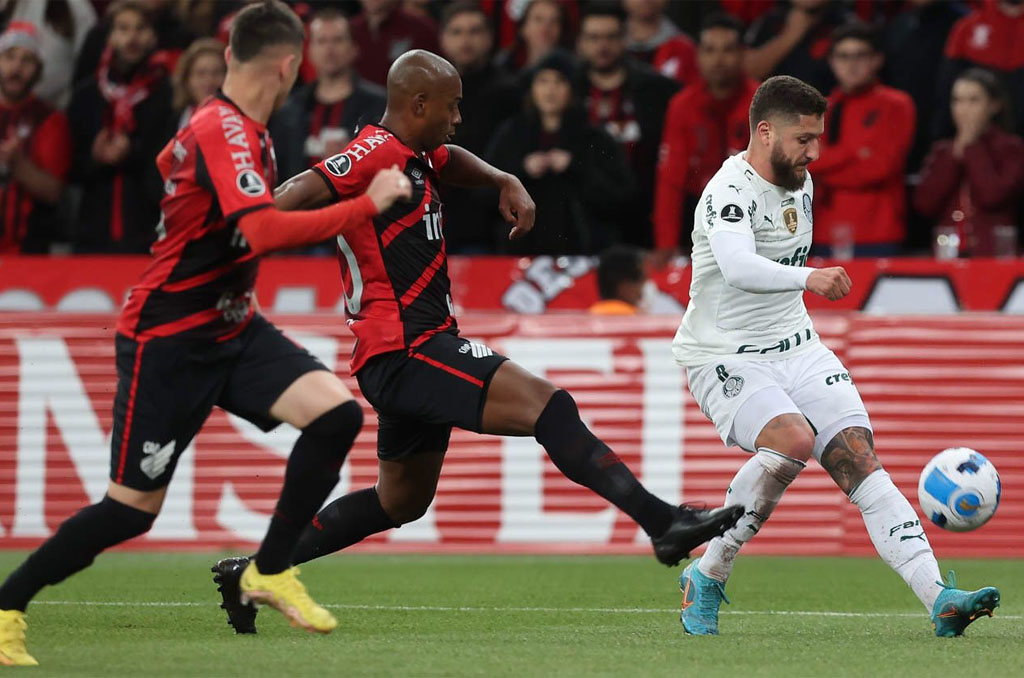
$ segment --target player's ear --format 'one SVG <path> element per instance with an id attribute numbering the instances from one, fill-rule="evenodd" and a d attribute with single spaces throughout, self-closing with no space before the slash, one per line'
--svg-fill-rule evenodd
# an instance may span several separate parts
<path id="1" fill-rule="evenodd" d="M 427 95 L 423 92 L 419 92 L 412 97 L 412 101 L 413 113 L 418 117 L 425 115 L 427 102 Z"/>
<path id="2" fill-rule="evenodd" d="M 765 120 L 761 120 L 757 125 L 755 131 L 762 144 L 766 146 L 771 144 L 772 124 Z"/>

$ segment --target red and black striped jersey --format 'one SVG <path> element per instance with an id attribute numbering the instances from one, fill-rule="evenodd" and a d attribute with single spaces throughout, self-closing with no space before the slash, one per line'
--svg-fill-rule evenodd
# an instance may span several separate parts
<path id="1" fill-rule="evenodd" d="M 448 160 L 449 152 L 445 146 L 424 154 L 415 152 L 384 127 L 368 124 L 343 152 L 317 164 L 314 169 L 326 182 L 335 200 L 348 199 L 363 193 L 378 171 L 397 165 L 409 179 L 413 188 L 412 200 L 398 201 L 388 210 L 347 230 L 337 241 L 348 323 L 357 339 L 351 360 L 352 372 L 359 370 L 368 358 L 378 354 L 415 347 L 436 333 L 446 331 L 457 333 L 450 293 L 439 188 L 439 173 Z"/>
<path id="2" fill-rule="evenodd" d="M 251 300 L 259 259 L 253 254 L 238 226 L 238 220 L 247 213 L 273 206 L 276 166 L 271 139 L 264 126 L 249 118 L 221 93 L 208 100 L 158 155 L 157 162 L 164 184 L 161 221 L 157 226 L 157 240 L 153 247 L 154 259 L 131 292 L 117 323 L 117 331 L 131 338 L 177 335 L 223 341 L 239 334 L 253 316 Z"/>

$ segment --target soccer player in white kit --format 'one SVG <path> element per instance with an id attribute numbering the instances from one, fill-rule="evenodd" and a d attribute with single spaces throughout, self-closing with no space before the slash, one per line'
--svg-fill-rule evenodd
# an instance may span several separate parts
<path id="1" fill-rule="evenodd" d="M 735 476 L 726 494 L 726 505 L 743 504 L 747 514 L 721 537 L 713 539 L 702 557 L 691 562 L 679 578 L 683 595 L 681 622 L 687 634 L 718 634 L 718 612 L 737 552 L 764 524 L 788 487 L 813 455 L 860 510 L 868 533 L 881 558 L 905 580 L 930 613 L 937 636 L 959 635 L 977 616 L 990 615 L 999 602 L 999 591 L 991 586 L 972 592 L 956 589 L 952 571 L 947 585 L 942 582 L 938 565 L 917 514 L 877 460 L 870 421 L 851 376 L 838 358 L 820 342 L 802 299 L 805 290 L 835 301 L 849 293 L 852 282 L 842 267 L 816 269 L 805 266 L 812 239 L 814 189 L 807 166 L 818 157 L 827 101 L 816 89 L 793 77 L 780 76 L 767 79 L 757 90 L 750 107 L 751 140 L 746 151 L 728 159 L 706 187 L 696 209 L 693 233 L 691 300 L 673 343 L 674 358 L 687 372 L 690 391 L 726 445 L 737 445 L 753 454 Z"/>

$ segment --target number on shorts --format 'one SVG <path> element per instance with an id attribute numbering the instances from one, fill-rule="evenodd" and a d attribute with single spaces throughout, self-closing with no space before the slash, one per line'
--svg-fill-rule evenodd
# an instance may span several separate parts
<path id="1" fill-rule="evenodd" d="M 363 282 L 356 258 L 350 246 L 342 235 L 337 235 L 337 241 L 338 245 L 346 260 L 350 273 L 352 284 L 352 291 L 351 295 L 343 288 L 342 292 L 348 312 L 353 315 L 358 314 L 361 309 L 361 297 L 363 290 Z"/>

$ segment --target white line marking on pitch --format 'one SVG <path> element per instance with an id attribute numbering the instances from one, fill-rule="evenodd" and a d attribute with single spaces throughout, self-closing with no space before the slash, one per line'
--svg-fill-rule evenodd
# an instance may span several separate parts
<path id="1" fill-rule="evenodd" d="M 357 604 L 327 604 L 323 607 L 344 610 L 438 612 L 475 612 L 492 613 L 496 612 L 555 613 L 644 614 L 677 614 L 677 609 L 646 608 L 528 607 L 437 606 L 385 605 Z M 720 614 L 731 615 L 764 616 L 798 616 L 852 618 L 875 618 L 898 617 L 915 618 L 926 617 L 925 613 L 897 612 L 860 612 L 769 610 L 722 610 Z M 79 601 L 56 600 L 52 601 L 34 601 L 40 605 L 131 607 L 213 607 L 215 602 L 149 601 Z M 1024 620 L 1024 615 L 1000 615 L 995 618 L 1010 620 Z"/>

